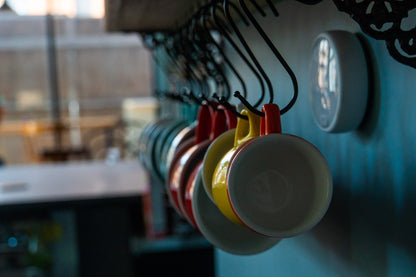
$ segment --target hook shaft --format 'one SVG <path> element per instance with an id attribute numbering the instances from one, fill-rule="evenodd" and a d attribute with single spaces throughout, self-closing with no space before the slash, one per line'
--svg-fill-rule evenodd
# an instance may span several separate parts
<path id="1" fill-rule="evenodd" d="M 216 11 L 220 8 L 223 13 L 223 11 L 221 8 L 218 4 L 214 4 L 211 8 L 211 15 L 218 30 L 225 38 L 230 44 L 237 53 L 242 59 L 256 77 L 260 85 L 261 92 L 261 96 L 260 97 L 254 106 L 257 107 L 263 100 L 265 93 L 265 88 L 264 83 L 262 78 L 255 68 L 244 54 L 237 44 L 235 42 L 227 32 L 228 27 L 219 17 Z"/>
<path id="2" fill-rule="evenodd" d="M 231 70 L 235 75 L 240 82 L 243 90 L 243 94 L 246 98 L 247 92 L 247 88 L 245 83 L 243 79 L 234 66 L 227 56 L 225 54 L 222 48 L 215 40 L 215 39 L 210 32 L 208 28 L 207 22 L 209 21 L 212 26 L 213 24 L 212 19 L 208 19 L 205 15 L 209 6 L 205 8 L 201 17 L 202 25 L 203 26 L 205 31 L 208 35 L 212 44 L 214 44 L 222 56 L 225 62 L 229 67 Z M 225 97 L 229 100 L 229 95 Z"/>
<path id="3" fill-rule="evenodd" d="M 287 106 L 281 109 L 281 114 L 286 113 L 295 103 L 297 99 L 298 95 L 298 85 L 296 77 L 294 73 L 286 61 L 277 49 L 272 42 L 250 11 L 247 6 L 244 0 L 239 0 L 240 5 L 247 16 L 253 25 L 259 33 L 271 50 L 276 57 L 282 65 L 290 77 L 293 85 L 294 92 L 293 96 L 291 100 L 287 105 Z M 273 103 L 273 94 L 271 94 L 269 103 Z M 250 0 L 251 3 L 255 2 L 254 0 Z"/>
<path id="4" fill-rule="evenodd" d="M 236 110 L 225 98 L 226 97 L 219 97 L 215 94 L 214 93 L 213 98 L 217 99 L 219 103 L 232 113 L 239 118 L 246 120 L 248 120 L 248 117 L 244 115 L 243 115 L 237 111 Z"/>
<path id="5" fill-rule="evenodd" d="M 229 0 L 224 0 L 223 5 L 224 12 L 228 22 L 229 22 L 235 33 L 248 54 L 260 73 L 265 81 L 268 87 L 269 91 L 269 97 L 272 98 L 273 92 L 273 88 L 270 80 L 262 67 L 250 48 L 241 32 L 239 30 L 231 14 L 230 7 L 233 7 L 234 11 L 239 9 L 233 5 L 232 4 Z M 263 101 L 263 96 L 260 101 L 253 106 L 256 107 Z"/>

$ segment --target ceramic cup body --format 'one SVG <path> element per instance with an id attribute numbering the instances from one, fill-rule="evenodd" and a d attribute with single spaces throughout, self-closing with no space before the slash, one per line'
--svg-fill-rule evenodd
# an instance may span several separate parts
<path id="1" fill-rule="evenodd" d="M 195 136 L 195 123 L 191 125 L 186 127 L 179 132 L 172 141 L 167 150 L 165 154 L 164 152 L 165 164 L 163 170 L 166 174 L 167 173 L 174 157 L 178 150 L 180 149 L 181 145 L 189 139 Z"/>
<path id="2" fill-rule="evenodd" d="M 171 135 L 176 133 L 182 129 L 186 126 L 185 122 L 181 120 L 176 120 L 171 123 L 165 125 L 163 129 L 157 137 L 155 145 L 153 149 L 153 165 L 152 167 L 154 172 L 161 180 L 165 181 L 166 175 L 162 171 L 162 166 L 164 163 L 162 156 L 162 152 L 165 145 L 170 144 L 170 139 L 172 139 Z"/>
<path id="3" fill-rule="evenodd" d="M 209 198 L 215 203 L 215 201 L 212 192 L 212 185 L 213 175 L 216 167 L 222 158 L 227 152 L 233 148 L 234 142 L 235 133 L 235 129 L 227 131 L 221 135 L 216 139 L 213 142 L 209 147 L 204 157 L 202 171 L 204 188 Z"/>
<path id="4" fill-rule="evenodd" d="M 209 140 L 210 132 L 212 124 L 212 109 L 207 105 L 202 105 L 199 110 L 197 125 L 195 131 L 195 138 L 181 146 L 173 158 L 168 171 L 168 176 L 166 184 L 169 196 L 174 207 L 178 213 L 190 221 L 186 214 L 183 210 L 181 206 L 179 197 L 183 190 L 184 184 L 184 179 L 189 177 L 189 175 L 192 171 L 192 166 L 196 166 L 198 163 L 195 159 L 197 151 L 202 143 Z"/>
<path id="5" fill-rule="evenodd" d="M 186 185 L 185 194 L 184 201 L 185 199 L 185 209 L 188 216 L 191 221 L 196 228 L 198 228 L 195 218 L 194 212 L 192 206 L 192 201 L 195 187 L 196 183 L 200 181 L 197 177 L 202 167 L 202 160 L 193 170 L 190 176 Z"/>
<path id="6" fill-rule="evenodd" d="M 281 134 L 272 134 L 249 141 L 235 154 L 230 163 L 227 175 L 227 186 L 229 199 L 234 212 L 243 223 L 249 228 L 264 235 L 282 238 L 294 236 L 310 229 L 318 223 L 327 210 L 332 196 L 332 179 L 329 168 L 324 157 L 312 144 L 298 137 Z"/>
<path id="7" fill-rule="evenodd" d="M 139 157 L 142 162 L 146 168 L 150 171 L 152 169 L 152 165 L 151 161 L 152 157 L 152 150 L 154 143 L 155 133 L 159 133 L 164 124 L 166 124 L 172 120 L 166 119 L 162 119 L 148 126 L 147 126 L 140 137 L 139 144 Z"/>
<path id="8" fill-rule="evenodd" d="M 187 185 L 190 182 L 192 182 L 192 178 L 195 178 L 196 174 L 192 174 L 197 167 L 201 164 L 204 154 L 211 141 L 207 140 L 203 142 L 192 147 L 181 157 L 180 162 L 180 166 L 178 169 L 178 183 L 177 190 L 172 190 L 172 193 L 177 200 L 181 213 L 188 219 L 191 224 L 193 223 L 192 216 L 191 214 L 188 214 L 186 207 L 186 202 L 185 197 Z"/>
<path id="9" fill-rule="evenodd" d="M 262 135 L 248 140 L 235 151 L 229 162 L 226 179 L 226 186 L 229 203 L 238 221 L 254 231 L 267 236 L 283 238 L 297 235 L 308 230 L 317 224 L 326 212 L 332 197 L 332 177 L 325 159 L 316 147 L 300 137 L 281 133 L 280 112 L 276 104 L 267 104 L 262 107 L 266 116 L 262 120 L 260 128 Z"/>
<path id="10" fill-rule="evenodd" d="M 279 239 L 263 236 L 245 227 L 233 223 L 226 218 L 207 195 L 203 186 L 203 182 L 202 171 L 200 170 L 197 175 L 191 196 L 192 196 L 192 208 L 195 221 L 198 228 L 202 235 L 211 243 L 216 247 L 226 252 L 237 255 L 252 255 L 261 253 L 273 247 L 280 241 Z"/>
<path id="11" fill-rule="evenodd" d="M 179 163 L 181 158 L 191 147 L 195 145 L 195 138 L 190 138 L 184 142 L 176 152 L 175 156 L 172 159 L 167 176 L 167 180 L 165 188 L 166 191 L 171 204 L 177 213 L 181 215 L 182 213 L 179 206 L 179 201 L 177 197 L 177 192 L 179 189 L 179 172 L 177 168 L 181 165 Z"/>
<path id="12" fill-rule="evenodd" d="M 244 109 L 240 112 L 244 115 L 248 116 L 248 120 L 239 119 L 238 121 L 234 139 L 234 145 L 219 161 L 214 171 L 212 179 L 212 195 L 216 204 L 223 214 L 231 221 L 242 226 L 243 224 L 235 213 L 229 200 L 227 184 L 227 173 L 230 162 L 235 153 L 239 148 L 243 144 L 247 141 L 260 135 L 260 117 L 251 112 L 247 109 Z"/>
<path id="13" fill-rule="evenodd" d="M 192 128 L 189 125 L 184 122 L 184 123 L 179 125 L 173 130 L 172 131 L 166 139 L 161 150 L 160 155 L 160 159 L 161 161 L 159 165 L 159 170 L 164 177 L 166 177 L 167 173 L 168 165 L 167 166 L 168 161 L 167 159 L 168 153 L 170 148 L 175 147 L 175 150 L 186 138 L 187 137 L 183 138 L 182 135 L 186 132 L 188 135 L 188 131 Z M 177 138 L 181 136 L 183 140 L 180 140 Z"/>
<path id="14" fill-rule="evenodd" d="M 195 180 L 196 174 L 203 161 L 204 156 L 208 148 L 212 142 L 214 140 L 220 135 L 231 128 L 234 128 L 236 123 L 235 116 L 221 109 L 217 109 L 213 114 L 212 126 L 211 127 L 209 139 L 201 143 L 194 146 L 185 153 L 181 159 L 183 163 L 182 172 L 180 175 L 178 190 L 177 195 L 179 206 L 183 214 L 195 225 L 195 222 L 193 218 L 192 209 L 189 208 L 189 202 L 187 205 L 186 196 L 187 195 L 191 194 L 192 187 Z"/>
<path id="15" fill-rule="evenodd" d="M 154 123 L 150 124 L 149 124 L 144 127 L 139 137 L 138 142 L 138 157 L 139 159 L 146 168 L 148 168 L 148 162 L 146 159 L 147 143 L 149 138 L 150 134 L 154 128 Z"/>

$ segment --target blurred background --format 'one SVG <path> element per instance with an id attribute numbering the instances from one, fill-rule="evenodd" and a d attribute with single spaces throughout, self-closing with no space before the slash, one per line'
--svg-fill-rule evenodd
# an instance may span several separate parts
<path id="1" fill-rule="evenodd" d="M 157 102 L 153 97 L 153 63 L 151 55 L 137 34 L 105 33 L 104 12 L 104 0 L 0 0 L 0 237 L 0 277 L 23 276 L 139 276 L 151 271 L 157 276 L 169 272 L 176 272 L 182 276 L 194 276 L 198 267 L 209 276 L 213 275 L 212 249 L 191 227 L 179 219 L 178 228 L 174 233 L 167 229 L 165 199 L 158 192 L 153 198 L 149 188 L 150 178 L 137 162 L 138 138 L 143 127 L 157 117 Z M 193 265 L 184 266 L 190 258 L 194 261 Z"/>
<path id="2" fill-rule="evenodd" d="M 105 157 L 109 141 L 125 155 L 130 155 L 129 151 L 134 151 L 134 146 L 128 147 L 125 138 L 121 133 L 125 131 L 122 120 L 128 119 L 132 128 L 142 126 L 146 120 L 151 120 L 152 112 L 140 112 L 139 106 L 154 110 L 154 104 L 149 98 L 152 94 L 152 75 L 150 54 L 143 46 L 138 36 L 134 34 L 107 34 L 104 29 L 104 0 L 72 1 L 40 1 L 8 1 L 1 10 L 0 25 L 0 86 L 3 115 L 0 142 L 1 159 L 8 164 L 21 164 L 41 162 L 52 157 L 52 153 L 47 154 L 58 144 L 73 154 L 88 155 L 90 159 L 101 159 Z M 53 24 L 48 20 L 47 13 L 54 14 Z M 54 137 L 57 131 L 61 137 L 56 142 Z M 51 39 L 55 49 L 50 49 Z"/>

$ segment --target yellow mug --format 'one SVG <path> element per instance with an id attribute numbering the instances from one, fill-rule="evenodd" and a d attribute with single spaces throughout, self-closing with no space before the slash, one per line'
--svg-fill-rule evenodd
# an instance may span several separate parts
<path id="1" fill-rule="evenodd" d="M 212 192 L 215 203 L 219 209 L 228 219 L 237 224 L 244 226 L 234 211 L 229 200 L 226 180 L 227 178 L 228 167 L 232 158 L 240 146 L 249 140 L 260 135 L 260 118 L 261 117 L 244 108 L 240 114 L 248 116 L 248 120 L 246 120 L 239 118 L 237 124 L 234 141 L 234 147 L 225 154 L 217 165 L 214 172 L 212 180 Z"/>

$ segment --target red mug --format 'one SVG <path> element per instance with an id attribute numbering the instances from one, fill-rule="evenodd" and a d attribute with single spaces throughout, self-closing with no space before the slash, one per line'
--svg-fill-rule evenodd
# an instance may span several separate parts
<path id="1" fill-rule="evenodd" d="M 195 131 L 195 137 L 189 139 L 182 143 L 181 147 L 177 150 L 171 162 L 169 167 L 167 179 L 166 186 L 167 193 L 171 203 L 175 210 L 180 214 L 186 217 L 182 212 L 180 208 L 179 200 L 180 180 L 182 173 L 185 177 L 191 173 L 189 169 L 185 165 L 186 160 L 189 159 L 193 151 L 188 152 L 189 150 L 194 149 L 200 144 L 205 141 L 209 139 L 212 122 L 213 113 L 212 108 L 207 104 L 205 104 L 200 107 L 198 112 L 197 123 Z"/>
<path id="2" fill-rule="evenodd" d="M 200 144 L 198 149 L 195 150 L 194 160 L 187 162 L 193 166 L 193 170 L 188 178 L 183 180 L 186 184 L 184 191 L 180 193 L 179 201 L 181 208 L 182 212 L 185 213 L 192 223 L 197 226 L 195 221 L 194 214 L 192 208 L 192 195 L 195 184 L 196 177 L 202 165 L 205 153 L 209 146 L 215 139 L 226 131 L 235 128 L 237 120 L 235 115 L 220 105 L 215 112 L 214 115 L 211 131 L 209 140 L 206 141 Z"/>

